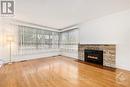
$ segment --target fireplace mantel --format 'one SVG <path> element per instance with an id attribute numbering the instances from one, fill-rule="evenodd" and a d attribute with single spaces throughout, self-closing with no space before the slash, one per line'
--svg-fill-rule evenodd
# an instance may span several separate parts
<path id="1" fill-rule="evenodd" d="M 115 68 L 115 62 L 116 58 L 115 60 L 116 56 L 116 45 L 114 44 L 79 44 L 78 46 L 78 50 L 79 58 L 78 56 L 79 60 L 85 61 L 84 60 L 85 56 L 84 58 L 84 50 L 88 49 L 89 50 L 103 50 L 103 66 L 106 66 Z"/>

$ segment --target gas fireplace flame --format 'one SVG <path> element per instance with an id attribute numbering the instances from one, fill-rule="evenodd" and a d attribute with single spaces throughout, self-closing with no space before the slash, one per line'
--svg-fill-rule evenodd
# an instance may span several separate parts
<path id="1" fill-rule="evenodd" d="M 89 57 L 87 58 L 98 59 L 98 57 L 92 56 L 88 56 Z"/>

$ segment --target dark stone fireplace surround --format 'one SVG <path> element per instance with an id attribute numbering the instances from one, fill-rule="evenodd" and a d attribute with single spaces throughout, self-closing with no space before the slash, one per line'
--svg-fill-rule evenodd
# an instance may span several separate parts
<path id="1" fill-rule="evenodd" d="M 78 56 L 79 60 L 85 61 L 85 55 L 84 57 L 85 53 L 85 50 L 96 50 L 103 51 L 103 66 L 106 66 L 115 68 L 115 64 L 116 54 L 116 45 L 114 44 L 79 44 L 78 48 L 78 52 L 79 58 Z"/>

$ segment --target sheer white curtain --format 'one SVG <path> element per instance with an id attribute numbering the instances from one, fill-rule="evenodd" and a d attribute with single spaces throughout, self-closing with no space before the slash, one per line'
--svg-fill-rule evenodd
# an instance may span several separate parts
<path id="1" fill-rule="evenodd" d="M 66 31 L 61 33 L 60 44 L 60 48 L 62 55 L 73 57 L 78 57 L 78 50 L 79 36 L 79 32 L 78 28 L 75 29 Z"/>
<path id="2" fill-rule="evenodd" d="M 8 62 L 9 60 L 9 44 L 7 43 L 6 36 L 8 35 L 12 35 L 14 38 L 14 43 L 13 41 L 11 46 L 12 48 L 12 52 L 11 57 L 12 55 L 12 61 L 15 60 L 21 60 L 25 58 L 23 57 L 29 58 L 33 57 L 38 58 L 46 56 L 53 56 L 53 54 L 56 55 L 59 51 L 58 45 L 59 37 L 59 33 L 55 31 L 47 30 L 43 28 L 40 28 L 42 29 L 36 27 L 26 26 L 18 24 L 11 23 L 7 22 L 2 22 L 0 29 L 0 60 L 2 60 Z M 36 55 L 38 55 L 39 56 L 34 56 Z M 33 56 L 31 56 L 32 54 Z"/>
<path id="3" fill-rule="evenodd" d="M 23 26 L 19 25 L 19 35 L 18 33 L 19 37 L 19 51 L 23 51 L 19 53 L 23 54 L 21 55 L 29 54 L 34 53 L 32 54 L 36 53 L 41 52 L 46 52 L 47 50 L 58 49 L 58 42 L 59 38 L 58 36 L 58 32 L 51 31 L 42 29 L 35 28 L 33 27 Z"/>
<path id="4" fill-rule="evenodd" d="M 61 50 L 61 55 L 64 55 L 73 57 L 73 54 L 75 58 L 78 54 L 78 50 L 79 34 L 78 29 L 69 30 L 64 32 L 60 33 L 56 31 L 47 30 L 43 28 L 39 28 L 25 25 L 18 23 L 18 24 L 7 22 L 0 22 L 1 23 L 0 26 L 0 60 L 9 61 L 9 45 L 6 39 L 7 34 L 8 35 L 12 35 L 14 38 L 14 42 L 12 42 L 12 52 L 11 57 L 12 55 L 12 61 L 15 60 L 24 60 L 27 58 L 38 58 L 42 57 L 59 55 Z M 37 55 L 39 56 L 34 56 Z M 69 54 L 66 54 L 67 53 Z"/>

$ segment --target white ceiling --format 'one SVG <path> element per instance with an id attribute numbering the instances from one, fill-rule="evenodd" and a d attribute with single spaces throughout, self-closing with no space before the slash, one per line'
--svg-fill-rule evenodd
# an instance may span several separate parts
<path id="1" fill-rule="evenodd" d="M 38 24 L 45 26 L 47 26 L 55 28 L 60 29 L 76 24 L 81 22 L 86 21 L 99 17 L 103 16 L 117 12 L 128 9 L 130 8 L 130 0 L 15 0 L 15 6 L 16 4 L 15 11 L 16 15 L 15 16 L 16 19 L 22 20 Z"/>

